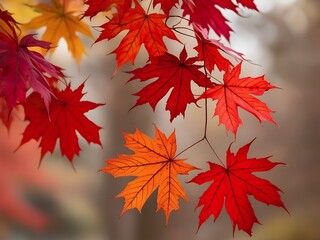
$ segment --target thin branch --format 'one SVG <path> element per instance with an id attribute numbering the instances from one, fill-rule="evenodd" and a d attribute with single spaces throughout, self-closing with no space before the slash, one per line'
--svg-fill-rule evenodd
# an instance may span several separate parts
<path id="1" fill-rule="evenodd" d="M 205 98 L 205 116 L 204 135 L 204 139 L 207 139 L 207 133 L 208 117 L 208 100 L 209 99 Z M 205 66 L 206 66 L 206 60 L 204 56 L 205 56 L 204 47 L 202 47 L 202 51 L 204 66 L 203 65 L 204 69 L 204 72 L 207 77 L 208 75 L 207 70 Z M 207 83 L 206 81 L 205 83 L 205 92 L 206 92 L 208 88 Z M 203 46 L 203 41 L 202 44 Z"/>
<path id="2" fill-rule="evenodd" d="M 148 14 L 151 7 L 151 5 L 153 1 L 151 0 L 150 0 L 147 10 L 146 14 L 147 13 Z"/>
<path id="3" fill-rule="evenodd" d="M 180 23 L 182 19 L 183 20 L 190 22 L 188 21 L 191 21 L 187 18 L 183 17 L 179 15 L 169 15 L 168 18 L 180 18 Z"/>
<path id="4" fill-rule="evenodd" d="M 183 19 L 184 20 L 189 21 L 188 19 L 178 15 L 171 15 L 167 17 L 165 21 L 165 25 L 169 28 L 176 32 L 180 34 L 188 37 L 195 38 L 195 36 L 184 32 L 179 30 L 191 31 L 194 35 L 194 30 L 190 28 L 179 26 L 177 25 L 180 25 Z M 176 23 L 171 26 L 168 25 L 168 20 L 171 18 L 179 18 L 180 20 Z"/>
<path id="5" fill-rule="evenodd" d="M 199 140 L 192 144 L 188 147 L 177 154 L 174 158 L 176 158 L 180 155 L 196 145 L 205 140 L 205 138 L 203 138 Z"/>
<path id="6" fill-rule="evenodd" d="M 178 29 L 182 29 L 192 31 L 191 29 L 184 27 L 171 27 L 171 29 L 178 33 L 182 35 L 196 39 L 196 37 L 192 35 L 188 34 L 184 32 L 179 31 Z"/>
<path id="7" fill-rule="evenodd" d="M 215 77 L 209 73 L 206 74 L 206 75 L 215 80 L 220 84 L 223 84 L 223 82 L 219 79 Z"/>
<path id="8" fill-rule="evenodd" d="M 205 124 L 204 131 L 204 135 L 203 139 L 205 139 L 207 143 L 210 147 L 212 151 L 216 157 L 224 167 L 225 167 L 224 163 L 223 163 L 218 155 L 209 141 L 207 137 L 208 121 L 208 100 L 209 99 L 205 98 L 205 121 L 204 126 Z M 204 57 L 203 62 L 204 60 L 204 72 L 206 75 L 207 76 L 209 75 L 205 66 L 206 66 L 206 62 L 205 57 Z M 204 47 L 202 47 L 202 51 L 203 57 L 204 55 L 205 56 Z M 206 92 L 208 88 L 207 83 L 205 85 L 205 92 Z"/>

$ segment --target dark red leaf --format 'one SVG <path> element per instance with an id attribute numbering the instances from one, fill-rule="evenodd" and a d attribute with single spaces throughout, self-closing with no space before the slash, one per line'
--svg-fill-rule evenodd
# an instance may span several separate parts
<path id="1" fill-rule="evenodd" d="M 135 75 L 129 80 L 140 79 L 142 81 L 146 81 L 154 78 L 158 79 L 145 87 L 135 95 L 140 97 L 134 107 L 147 103 L 149 103 L 154 110 L 159 101 L 172 89 L 169 97 L 167 101 L 166 110 L 170 111 L 170 119 L 171 121 L 180 114 L 184 116 L 187 104 L 194 103 L 195 101 L 194 95 L 191 90 L 191 80 L 201 87 L 209 87 L 213 85 L 203 72 L 199 71 L 200 66 L 194 63 L 198 60 L 195 58 L 187 58 L 187 53 L 184 47 L 179 58 L 171 54 L 167 53 L 161 56 L 151 59 L 151 63 L 147 64 L 145 67 L 134 70 L 131 73 Z"/>
<path id="2" fill-rule="evenodd" d="M 204 62 L 204 64 L 208 71 L 211 72 L 214 70 L 214 66 L 217 66 L 220 71 L 227 71 L 229 67 L 232 63 L 225 57 L 221 53 L 223 52 L 239 61 L 244 60 L 243 54 L 239 53 L 232 49 L 225 46 L 219 41 L 209 38 L 208 34 L 208 30 L 199 26 L 195 25 L 194 26 L 195 33 L 198 44 L 195 48 L 199 54 L 198 57 L 199 60 Z"/>
<path id="3" fill-rule="evenodd" d="M 212 28 L 218 36 L 224 36 L 228 41 L 230 38 L 230 33 L 232 30 L 228 24 L 228 20 L 222 15 L 221 9 L 230 10 L 238 14 L 237 5 L 231 0 L 183 0 L 182 4 L 183 14 L 184 16 L 189 15 L 190 17 L 190 23 L 198 24 L 202 27 L 207 29 Z M 249 8 L 257 10 L 253 0 L 237 0 L 237 3 Z"/>

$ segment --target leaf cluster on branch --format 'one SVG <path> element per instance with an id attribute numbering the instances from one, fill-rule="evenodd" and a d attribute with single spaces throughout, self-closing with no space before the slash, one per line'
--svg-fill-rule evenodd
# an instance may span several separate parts
<path id="1" fill-rule="evenodd" d="M 108 51 L 115 55 L 117 63 L 115 74 L 128 62 L 133 65 L 143 45 L 148 55 L 145 66 L 134 69 L 127 73 L 132 75 L 128 81 L 148 83 L 133 95 L 139 97 L 132 109 L 148 103 L 154 110 L 163 97 L 168 96 L 165 109 L 170 112 L 170 123 L 180 116 L 187 116 L 188 105 L 202 105 L 205 117 L 203 138 L 193 143 L 187 148 L 177 153 L 176 137 L 174 131 L 168 138 L 156 127 L 155 139 L 151 139 L 138 130 L 133 134 L 124 134 L 126 141 L 125 146 L 135 153 L 131 155 L 120 155 L 116 158 L 107 160 L 107 166 L 100 171 L 117 176 L 136 176 L 117 197 L 123 197 L 125 201 L 122 213 L 135 207 L 140 211 L 152 192 L 158 189 L 157 205 L 159 210 L 163 210 L 168 221 L 171 212 L 179 209 L 179 198 L 188 199 L 177 176 L 198 169 L 178 157 L 201 142 L 208 144 L 219 163 L 208 162 L 210 169 L 199 174 L 189 181 L 198 184 L 213 182 L 199 199 L 198 207 L 202 207 L 199 217 L 199 227 L 212 215 L 217 219 L 224 205 L 229 215 L 233 226 L 251 235 L 253 224 L 258 222 L 248 197 L 252 195 L 258 201 L 286 209 L 279 194 L 280 189 L 268 181 L 252 174 L 255 172 L 268 171 L 281 163 L 272 163 L 268 158 L 248 158 L 247 155 L 252 142 L 240 148 L 235 155 L 229 148 L 226 153 L 226 165 L 217 155 L 207 136 L 208 118 L 208 99 L 216 102 L 213 116 L 218 116 L 220 124 L 225 125 L 226 131 L 230 131 L 236 136 L 238 128 L 242 123 L 238 111 L 239 107 L 254 115 L 260 121 L 275 122 L 267 105 L 257 97 L 276 87 L 267 82 L 264 76 L 252 77 L 241 77 L 244 55 L 221 43 L 221 38 L 229 41 L 232 30 L 223 12 L 229 10 L 239 15 L 240 9 L 247 8 L 258 12 L 254 0 L 115 0 L 88 0 L 84 2 L 77 0 L 51 0 L 51 3 L 39 3 L 30 7 L 39 14 L 29 22 L 23 25 L 18 24 L 10 13 L 2 8 L 0 14 L 0 118 L 10 129 L 10 114 L 17 105 L 24 106 L 26 121 L 30 121 L 23 135 L 21 146 L 33 139 L 38 141 L 41 152 L 41 159 L 49 152 L 53 152 L 59 138 L 61 153 L 67 157 L 71 164 L 75 155 L 79 155 L 80 149 L 76 132 L 89 142 L 102 145 L 99 135 L 100 127 L 86 117 L 85 113 L 103 105 L 96 103 L 82 100 L 84 83 L 74 90 L 62 71 L 63 66 L 55 66 L 45 59 L 45 54 L 53 54 L 61 38 L 65 39 L 69 50 L 76 62 L 80 63 L 87 51 L 78 34 L 93 38 L 90 28 L 85 21 L 94 18 L 97 14 L 105 15 L 105 23 L 100 26 L 100 36 L 93 41 L 113 41 L 120 38 L 116 48 Z M 24 34 L 26 30 L 35 30 L 46 27 L 41 39 L 31 34 Z M 181 50 L 178 56 L 168 51 L 168 43 Z M 219 79 L 212 77 L 215 71 L 223 72 L 223 78 Z M 197 55 L 188 57 L 187 49 L 194 48 Z M 196 96 L 192 82 L 201 94 Z M 34 50 L 35 46 L 41 50 Z"/>

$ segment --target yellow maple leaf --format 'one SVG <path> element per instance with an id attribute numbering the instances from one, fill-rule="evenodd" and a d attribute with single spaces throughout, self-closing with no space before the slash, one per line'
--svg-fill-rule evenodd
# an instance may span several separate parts
<path id="1" fill-rule="evenodd" d="M 39 4 L 34 6 L 30 6 L 36 11 L 40 13 L 41 15 L 34 18 L 28 23 L 24 26 L 28 29 L 38 29 L 42 27 L 47 27 L 42 37 L 42 40 L 50 42 L 56 47 L 61 38 L 64 38 L 72 55 L 78 63 L 82 60 L 82 55 L 86 53 L 85 47 L 80 39 L 77 35 L 77 31 L 78 32 L 84 35 L 92 38 L 93 36 L 88 25 L 82 21 L 77 13 L 78 13 L 80 9 L 76 10 L 73 5 L 70 7 L 73 1 L 64 1 L 60 3 L 62 1 L 52 0 L 50 4 L 39 3 Z M 51 52 L 52 54 L 56 48 L 51 48 Z"/>
<path id="2" fill-rule="evenodd" d="M 36 16 L 36 14 L 33 10 L 28 7 L 27 7 L 26 3 L 31 4 L 36 4 L 37 1 L 35 0 L 1 0 L 1 5 L 4 7 L 2 8 L 13 14 L 14 19 L 19 23 L 25 23 L 29 21 L 34 17 Z"/>

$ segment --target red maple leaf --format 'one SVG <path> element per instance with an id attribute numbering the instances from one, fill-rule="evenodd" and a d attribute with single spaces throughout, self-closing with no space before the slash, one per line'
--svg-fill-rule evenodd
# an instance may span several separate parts
<path id="1" fill-rule="evenodd" d="M 129 30 L 129 31 L 122 40 L 119 45 L 112 53 L 116 53 L 117 66 L 117 70 L 124 64 L 130 61 L 133 64 L 142 44 L 145 46 L 150 58 L 164 54 L 167 50 L 162 37 L 167 37 L 174 40 L 178 40 L 171 29 L 166 26 L 164 22 L 166 15 L 154 13 L 147 14 L 137 1 L 135 1 L 135 7 L 130 9 L 121 17 L 117 14 L 108 22 L 101 26 L 103 29 L 101 34 L 96 42 L 106 39 L 110 40 L 119 34 L 122 30 Z"/>
<path id="2" fill-rule="evenodd" d="M 153 0 L 153 4 L 154 8 L 157 4 L 160 4 L 161 8 L 167 16 L 168 15 L 169 15 L 170 10 L 177 4 L 180 2 L 177 0 Z"/>
<path id="3" fill-rule="evenodd" d="M 194 28 L 196 37 L 198 44 L 194 49 L 198 51 L 198 59 L 204 62 L 204 65 L 209 72 L 213 72 L 215 64 L 220 71 L 227 71 L 229 67 L 232 63 L 225 57 L 220 53 L 223 52 L 234 58 L 239 61 L 244 60 L 243 54 L 225 46 L 219 41 L 213 39 L 209 39 L 209 34 L 208 30 L 200 26 L 193 24 Z"/>
<path id="4" fill-rule="evenodd" d="M 279 194 L 280 189 L 267 180 L 258 177 L 252 174 L 254 172 L 262 172 L 271 170 L 274 167 L 282 163 L 269 161 L 268 157 L 264 158 L 246 158 L 250 147 L 252 141 L 239 149 L 236 155 L 230 151 L 231 144 L 226 154 L 226 167 L 210 162 L 209 161 L 210 170 L 199 174 L 190 181 L 200 185 L 207 182 L 214 181 L 203 194 L 200 198 L 197 207 L 203 206 L 199 216 L 199 227 L 213 214 L 215 221 L 219 216 L 224 204 L 233 226 L 233 232 L 236 226 L 247 233 L 251 236 L 253 223 L 259 223 L 247 195 L 252 195 L 257 200 L 268 205 L 270 204 L 287 210 L 284 205 Z"/>
<path id="5" fill-rule="evenodd" d="M 88 16 L 91 18 L 95 16 L 97 14 L 104 11 L 109 10 L 113 7 L 115 7 L 116 8 L 119 15 L 121 16 L 125 15 L 123 14 L 128 11 L 131 6 L 132 2 L 132 0 L 89 0 L 85 1 L 85 4 L 88 5 L 88 9 L 85 11 L 84 16 Z"/>
<path id="6" fill-rule="evenodd" d="M 167 101 L 166 110 L 170 111 L 170 122 L 181 113 L 184 116 L 187 104 L 196 102 L 195 101 L 194 95 L 191 90 L 191 80 L 201 87 L 209 87 L 213 85 L 203 72 L 199 71 L 200 66 L 194 64 L 197 60 L 197 58 L 187 58 L 187 53 L 184 47 L 179 58 L 171 54 L 167 53 L 161 56 L 157 57 L 151 59 L 151 63 L 141 68 L 129 72 L 135 75 L 130 80 L 139 79 L 142 81 L 146 81 L 157 77 L 157 80 L 146 86 L 137 93 L 133 94 L 139 97 L 134 107 L 147 103 L 155 110 L 157 103 L 172 89 L 169 97 Z"/>
<path id="7" fill-rule="evenodd" d="M 255 78 L 248 77 L 240 78 L 241 67 L 241 63 L 233 68 L 230 67 L 224 76 L 224 83 L 215 85 L 202 94 L 199 98 L 211 98 L 214 100 L 218 100 L 214 115 L 219 115 L 219 124 L 224 124 L 227 130 L 231 130 L 235 134 L 236 134 L 238 127 L 242 122 L 239 116 L 238 107 L 240 107 L 253 114 L 260 122 L 264 120 L 275 123 L 270 114 L 272 112 L 265 103 L 251 95 L 262 95 L 264 92 L 276 87 L 265 81 L 264 76 L 260 76 Z"/>
<path id="8" fill-rule="evenodd" d="M 99 137 L 99 131 L 101 128 L 87 118 L 84 114 L 89 111 L 94 109 L 99 106 L 104 105 L 86 101 L 81 101 L 81 99 L 84 95 L 82 91 L 84 87 L 84 82 L 75 90 L 71 90 L 70 85 L 67 86 L 65 90 L 61 91 L 56 90 L 55 93 L 56 98 L 52 99 L 49 108 L 49 116 L 38 93 L 33 93 L 27 98 L 25 106 L 26 118 L 30 122 L 25 131 L 23 137 L 21 144 L 25 143 L 32 139 L 37 141 L 41 138 L 39 146 L 41 147 L 41 159 L 48 152 L 53 152 L 57 139 L 60 138 L 60 146 L 62 155 L 66 155 L 68 159 L 72 162 L 74 155 L 79 155 L 80 148 L 76 131 L 87 140 L 88 144 L 92 142 L 101 145 Z"/>
<path id="9" fill-rule="evenodd" d="M 224 36 L 228 41 L 230 37 L 231 27 L 226 23 L 228 22 L 221 12 L 221 9 L 225 9 L 233 11 L 238 14 L 237 5 L 231 0 L 183 0 L 181 8 L 183 9 L 183 16 L 190 15 L 190 23 L 194 23 L 200 25 L 201 27 L 209 29 L 209 27 L 213 29 L 218 36 Z M 255 5 L 252 0 L 238 0 L 237 2 L 246 7 L 257 10 Z"/>
<path id="10" fill-rule="evenodd" d="M 88 9 L 85 11 L 84 15 L 85 17 L 88 16 L 91 18 L 95 16 L 97 14 L 106 10 L 110 8 L 114 1 L 115 0 L 88 0 L 83 3 L 87 5 L 88 5 Z"/>

